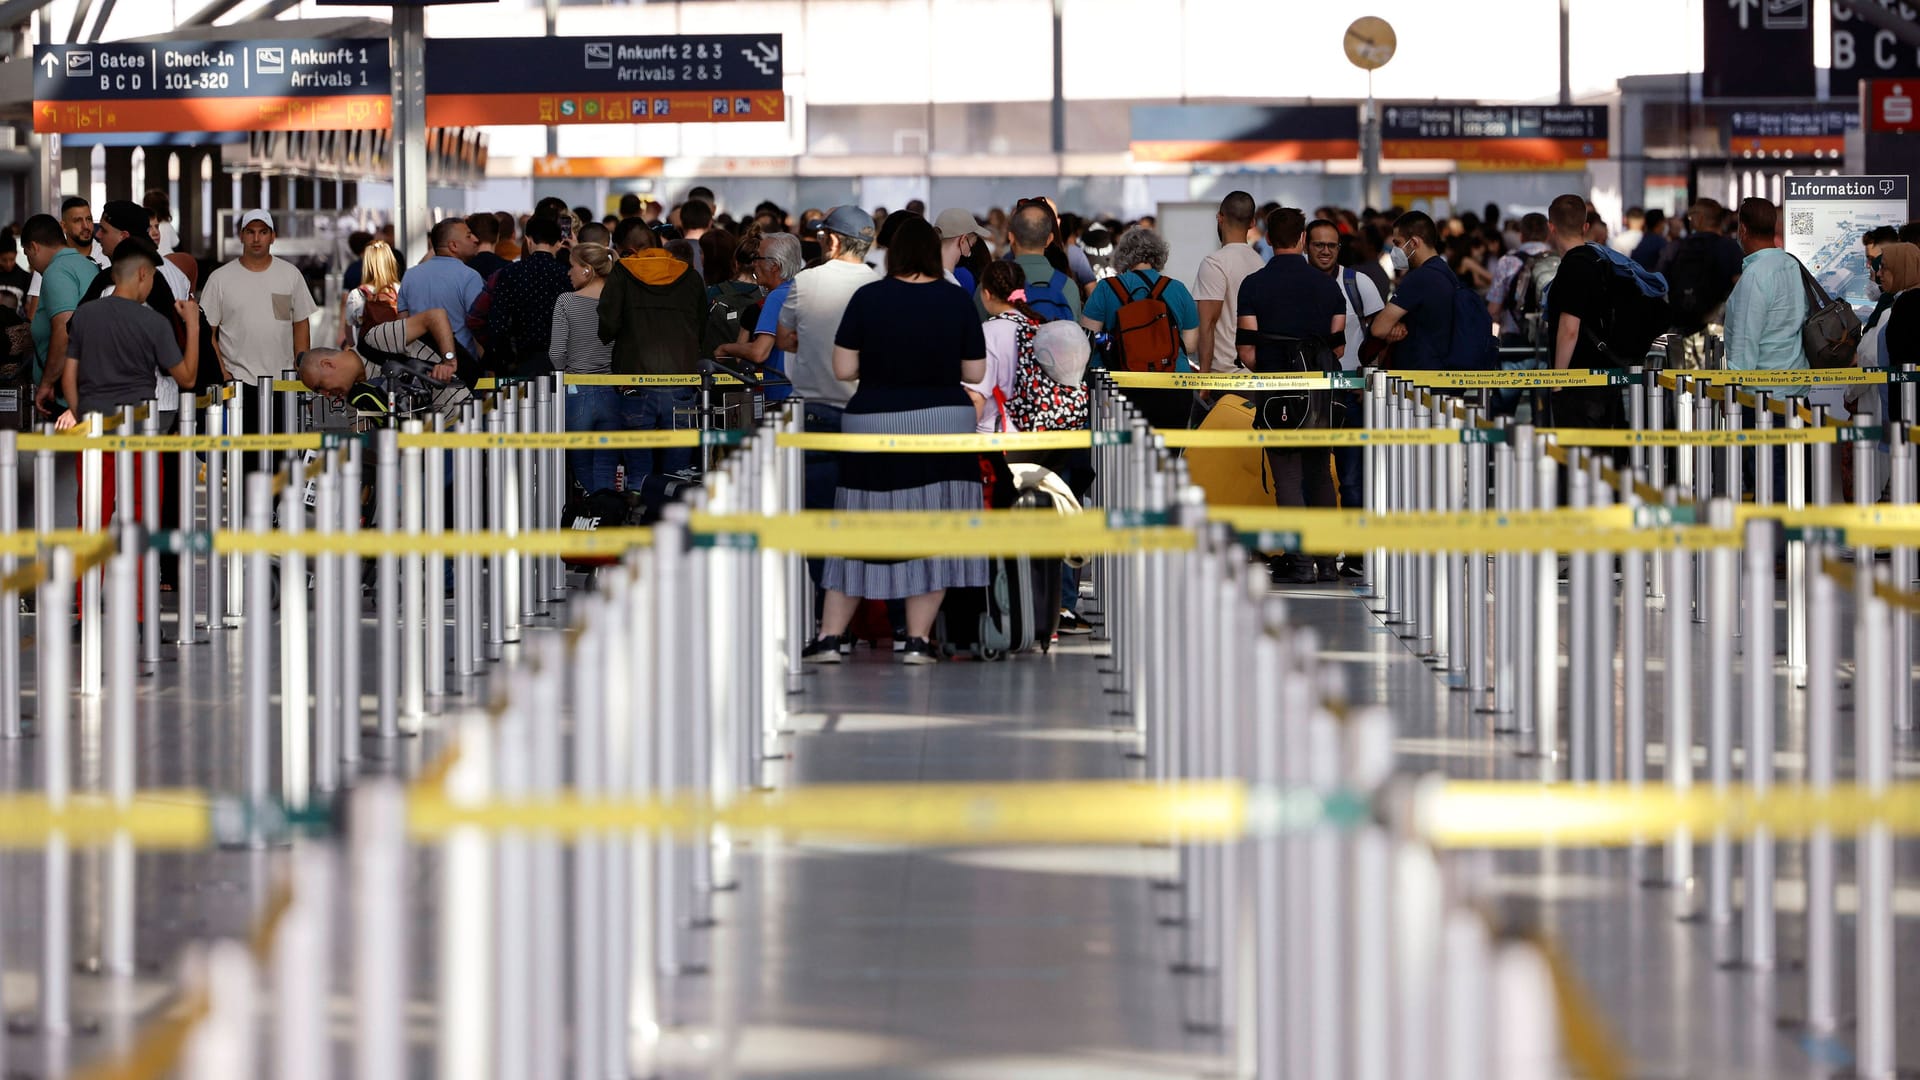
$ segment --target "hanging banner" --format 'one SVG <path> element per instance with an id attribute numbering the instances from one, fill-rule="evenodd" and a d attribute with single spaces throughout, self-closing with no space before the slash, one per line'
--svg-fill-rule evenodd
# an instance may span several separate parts
<path id="1" fill-rule="evenodd" d="M 1702 74 L 1702 92 L 1705 97 L 1812 97 L 1816 92 L 1811 0 L 1710 0 L 1702 5 L 1705 53 Z"/>
<path id="2" fill-rule="evenodd" d="M 1609 155 L 1607 106 L 1426 106 L 1388 105 L 1382 109 L 1382 157 L 1390 159 L 1451 159 L 1488 168 L 1568 168 Z"/>
<path id="3" fill-rule="evenodd" d="M 1131 151 L 1138 161 L 1275 163 L 1353 159 L 1360 151 L 1358 109 L 1354 106 L 1168 105 L 1131 108 Z"/>
<path id="4" fill-rule="evenodd" d="M 429 38 L 426 43 L 427 122 L 430 126 L 777 121 L 785 119 L 782 34 L 476 39 Z"/>
<path id="5" fill-rule="evenodd" d="M 1844 296 L 1855 308 L 1871 308 L 1868 292 L 1871 280 L 1861 239 L 1867 232 L 1882 225 L 1900 226 L 1908 220 L 1909 179 L 1905 176 L 1789 176 L 1784 177 L 1783 219 L 1786 250 L 1801 261 L 1832 297 Z"/>
<path id="6" fill-rule="evenodd" d="M 221 132 L 386 129 L 391 121 L 390 43 L 377 39 L 310 39 L 35 47 L 33 126 L 38 133 Z"/>

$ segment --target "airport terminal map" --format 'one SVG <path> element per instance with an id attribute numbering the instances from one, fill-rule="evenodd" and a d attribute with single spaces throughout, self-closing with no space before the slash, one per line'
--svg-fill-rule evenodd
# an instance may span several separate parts
<path id="1" fill-rule="evenodd" d="M 1802 261 L 1830 296 L 1843 296 L 1864 313 L 1875 303 L 1869 292 L 1871 281 L 1861 240 L 1866 232 L 1883 225 L 1899 226 L 1908 220 L 1908 178 L 1904 176 L 1789 176 L 1784 179 L 1783 221 L 1786 250 Z"/>

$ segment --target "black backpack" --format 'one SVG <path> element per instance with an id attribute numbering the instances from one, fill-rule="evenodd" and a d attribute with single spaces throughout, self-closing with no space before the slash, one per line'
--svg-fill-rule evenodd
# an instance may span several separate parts
<path id="1" fill-rule="evenodd" d="M 1300 373 L 1332 374 L 1341 371 L 1341 365 L 1326 337 L 1296 338 L 1276 333 L 1240 331 L 1244 333 L 1256 333 L 1263 348 L 1258 348 L 1254 370 L 1257 374 Z M 1252 427 L 1257 430 L 1291 431 L 1309 427 L 1326 427 L 1329 421 L 1328 392 L 1323 390 L 1293 390 L 1252 391 L 1249 395 L 1254 411 Z"/>
<path id="2" fill-rule="evenodd" d="M 759 288 L 733 280 L 715 287 L 700 345 L 702 357 L 714 357 L 719 346 L 735 343 L 742 328 L 751 330 L 762 301 Z"/>
<path id="3" fill-rule="evenodd" d="M 1669 287 L 1669 304 L 1673 329 L 1686 333 L 1696 333 L 1705 327 L 1708 316 L 1730 295 L 1732 282 L 1723 280 L 1716 249 L 1725 238 L 1708 234 L 1693 234 L 1680 241 L 1665 271 Z"/>

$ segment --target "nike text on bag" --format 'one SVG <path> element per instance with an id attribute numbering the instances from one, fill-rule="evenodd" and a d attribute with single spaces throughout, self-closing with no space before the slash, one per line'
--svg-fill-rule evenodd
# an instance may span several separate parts
<path id="1" fill-rule="evenodd" d="M 1804 352 L 1811 367 L 1820 369 L 1848 367 L 1853 362 L 1862 336 L 1862 326 L 1856 314 L 1844 297 L 1831 298 L 1802 264 L 1800 268 L 1808 313 L 1801 332 Z"/>
<path id="2" fill-rule="evenodd" d="M 1119 278 L 1107 278 L 1103 286 L 1111 289 L 1119 300 L 1110 347 L 1115 361 L 1110 366 L 1133 372 L 1169 373 L 1174 371 L 1179 353 L 1178 337 L 1170 308 L 1161 297 L 1170 280 L 1162 274 L 1142 296 L 1133 298 Z"/>
<path id="3" fill-rule="evenodd" d="M 1027 302 L 1035 311 L 1049 321 L 1074 321 L 1075 315 L 1067 299 L 1066 290 L 1070 284 L 1067 275 L 1056 270 L 1047 283 L 1043 284 L 1028 283 L 1025 287 Z"/>

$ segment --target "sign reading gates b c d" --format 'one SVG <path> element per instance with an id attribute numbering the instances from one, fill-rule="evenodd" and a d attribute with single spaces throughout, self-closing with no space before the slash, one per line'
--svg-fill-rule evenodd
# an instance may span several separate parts
<path id="1" fill-rule="evenodd" d="M 1871 280 L 1861 240 L 1865 233 L 1883 225 L 1899 226 L 1908 220 L 1909 179 L 1905 176 L 1785 176 L 1782 222 L 1786 250 L 1802 262 L 1831 296 L 1844 296 L 1856 307 L 1871 307 L 1868 291 Z"/>

